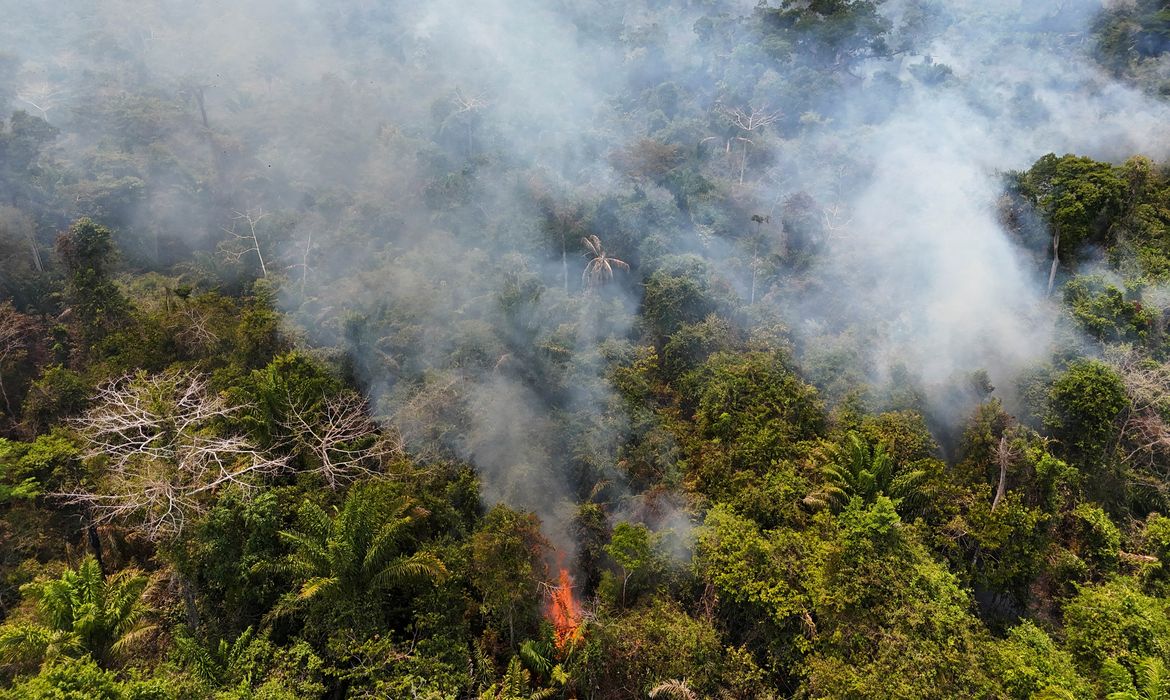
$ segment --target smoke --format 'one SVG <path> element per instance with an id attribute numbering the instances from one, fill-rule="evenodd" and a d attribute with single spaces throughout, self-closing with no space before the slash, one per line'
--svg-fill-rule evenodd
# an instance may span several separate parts
<path id="1" fill-rule="evenodd" d="M 848 358 L 849 372 L 880 387 L 910 372 L 944 414 L 961 415 L 948 388 L 959 376 L 984 368 L 1000 388 L 1051 350 L 1056 312 L 1044 298 L 1044 252 L 1007 236 L 999 220 L 1000 172 L 1024 168 L 1049 151 L 1117 160 L 1138 152 L 1165 157 L 1167 106 L 1104 76 L 1085 56 L 1086 31 L 1100 3 L 891 0 L 879 4 L 886 45 L 856 54 L 831 33 L 767 34 L 766 10 L 749 0 L 678 2 L 488 0 L 477 2 L 120 2 L 0 0 L 0 39 L 18 59 L 12 106 L 29 108 L 63 130 L 54 157 L 95 181 L 76 184 L 78 211 L 115 219 L 146 262 L 213 251 L 238 214 L 267 212 L 258 240 L 280 276 L 280 304 L 313 343 L 343 348 L 381 417 L 399 427 L 412 450 L 423 457 L 467 459 L 480 471 L 485 500 L 538 511 L 559 548 L 570 549 L 573 504 L 593 495 L 627 513 L 632 497 L 616 465 L 630 421 L 609 382 L 609 371 L 637 337 L 638 282 L 675 254 L 698 254 L 741 296 L 787 320 L 811 375 L 828 354 Z M 789 267 L 796 245 L 792 226 L 751 224 L 755 212 L 779 223 L 787 202 L 805 201 L 822 246 L 810 269 L 754 279 L 756 250 L 745 243 L 755 227 Z M 581 238 L 591 233 L 635 269 L 600 289 L 585 289 Z M 735 123 L 736 110 L 774 120 L 756 130 Z M 257 273 L 244 266 L 219 275 Z"/>

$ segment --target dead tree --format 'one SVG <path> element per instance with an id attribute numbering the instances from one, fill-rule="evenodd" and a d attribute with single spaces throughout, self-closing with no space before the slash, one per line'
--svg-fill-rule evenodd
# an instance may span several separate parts
<path id="1" fill-rule="evenodd" d="M 1021 457 L 1022 451 L 1017 443 L 1010 438 L 1009 431 L 1005 431 L 1001 437 L 995 452 L 995 456 L 999 471 L 998 483 L 991 509 L 993 513 L 1006 495 L 1007 474 L 1010 467 Z"/>
<path id="2" fill-rule="evenodd" d="M 238 251 L 230 251 L 226 253 L 229 259 L 237 262 L 249 253 L 255 252 L 261 269 L 262 277 L 267 278 L 268 272 L 257 230 L 259 223 L 268 216 L 260 207 L 254 211 L 250 209 L 244 212 L 234 211 L 231 227 L 222 227 L 223 231 L 234 237 L 236 241 L 248 247 Z M 241 223 L 247 228 L 243 234 L 237 231 Z"/>
<path id="3" fill-rule="evenodd" d="M 205 511 L 215 493 L 230 487 L 253 490 L 257 478 L 278 473 L 286 467 L 286 458 L 272 456 L 255 447 L 247 438 L 221 428 L 224 421 L 245 407 L 229 405 L 223 398 L 210 390 L 206 377 L 193 372 L 170 372 L 152 376 L 128 375 L 104 384 L 98 391 L 93 407 L 75 422 L 84 442 L 83 456 L 99 465 L 99 478 L 55 495 L 92 513 L 93 525 L 118 520 L 134 522 L 149 539 L 164 539 L 179 535 L 190 518 Z"/>
<path id="4" fill-rule="evenodd" d="M 388 457 L 402 453 L 403 449 L 401 442 L 383 433 L 368 415 L 366 400 L 360 395 L 350 390 L 326 399 L 318 411 L 289 399 L 292 407 L 284 423 L 285 429 L 313 456 L 313 464 L 307 469 L 321 476 L 330 488 L 335 489 L 361 476 L 380 474 L 383 462 Z"/>
<path id="5" fill-rule="evenodd" d="M 476 96 L 465 94 L 461 89 L 456 89 L 453 101 L 455 109 L 451 116 L 463 115 L 467 125 L 467 157 L 471 158 L 474 152 L 473 131 L 480 112 L 489 106 L 489 102 L 481 95 Z"/>
<path id="6" fill-rule="evenodd" d="M 1148 468 L 1164 472 L 1170 456 L 1170 425 L 1165 417 L 1170 414 L 1170 364 L 1162 363 L 1144 357 L 1136 353 L 1130 353 L 1114 360 L 1113 364 L 1124 384 L 1129 404 L 1122 417 L 1120 439 L 1127 461 L 1142 463 Z"/>
<path id="7" fill-rule="evenodd" d="M 782 114 L 777 111 L 771 111 L 765 108 L 758 109 L 753 107 L 746 110 L 739 108 L 728 108 L 720 105 L 719 110 L 733 125 L 743 133 L 733 139 L 743 143 L 739 175 L 739 184 L 743 183 L 750 144 L 755 144 L 750 135 L 775 122 Z M 731 151 L 731 138 L 727 142 L 727 151 Z"/>
<path id="8" fill-rule="evenodd" d="M 619 259 L 609 256 L 596 235 L 591 235 L 582 239 L 588 250 L 587 254 L 591 257 L 582 274 L 582 280 L 587 289 L 597 287 L 613 279 L 613 268 L 617 267 L 628 272 L 631 268 L 627 263 Z"/>

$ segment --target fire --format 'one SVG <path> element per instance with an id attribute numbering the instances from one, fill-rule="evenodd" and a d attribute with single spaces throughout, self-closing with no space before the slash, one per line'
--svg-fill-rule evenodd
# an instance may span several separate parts
<path id="1" fill-rule="evenodd" d="M 562 650 L 571 643 L 580 639 L 582 634 L 581 623 L 581 609 L 573 595 L 571 578 L 567 569 L 562 566 L 559 570 L 559 585 L 550 588 L 550 601 L 549 614 L 554 630 L 556 645 L 558 649 Z"/>

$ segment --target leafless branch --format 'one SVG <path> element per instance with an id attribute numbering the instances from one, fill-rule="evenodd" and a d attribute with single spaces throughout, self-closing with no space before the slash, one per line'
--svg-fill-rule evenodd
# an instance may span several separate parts
<path id="1" fill-rule="evenodd" d="M 258 238 L 257 227 L 260 222 L 268 216 L 260 207 L 254 211 L 250 209 L 244 212 L 235 211 L 232 220 L 232 225 L 228 227 L 221 227 L 223 231 L 234 237 L 238 241 L 250 247 L 237 251 L 227 251 L 226 255 L 233 261 L 239 261 L 245 255 L 252 252 L 256 253 L 263 277 L 267 278 L 268 273 L 260 242 Z M 247 232 L 241 234 L 236 230 L 241 222 L 247 226 Z"/>
<path id="2" fill-rule="evenodd" d="M 1016 442 L 1011 439 L 1009 434 L 1006 430 L 1001 437 L 995 452 L 996 460 L 999 470 L 998 484 L 991 508 L 993 513 L 1006 495 L 1007 470 L 1020 458 L 1022 452 Z"/>
<path id="3" fill-rule="evenodd" d="M 248 489 L 255 488 L 253 477 L 275 474 L 286 467 L 285 457 L 272 457 L 251 444 L 245 437 L 222 431 L 222 421 L 241 410 L 210 390 L 205 376 L 192 372 L 170 372 L 151 376 L 127 375 L 101 386 L 91 409 L 75 422 L 85 442 L 83 456 L 99 463 L 103 472 L 96 482 L 55 494 L 67 502 L 85 506 L 98 523 L 119 519 L 138 520 L 145 535 L 155 540 L 179 534 L 190 517 L 205 510 L 211 494 L 230 485 Z"/>
<path id="4" fill-rule="evenodd" d="M 213 326 L 212 314 L 195 306 L 187 305 L 180 310 L 179 315 L 184 319 L 184 325 L 176 334 L 176 338 L 183 346 L 199 351 L 206 351 L 215 347 L 219 343 L 220 338 Z"/>
<path id="5" fill-rule="evenodd" d="M 1147 467 L 1165 471 L 1165 465 L 1170 457 L 1170 426 L 1166 418 L 1170 413 L 1170 364 L 1160 363 L 1144 357 L 1137 353 L 1131 352 L 1113 359 L 1113 364 L 1123 382 L 1130 405 L 1123 417 L 1120 434 L 1120 442 L 1124 447 L 1127 459 L 1131 461 L 1143 460 Z"/>
<path id="6" fill-rule="evenodd" d="M 384 460 L 390 456 L 401 454 L 403 450 L 401 442 L 383 433 L 368 415 L 366 400 L 356 392 L 347 391 L 326 400 L 320 413 L 295 404 L 284 426 L 313 454 L 315 461 L 312 470 L 322 476 L 330 488 L 334 489 L 363 475 L 378 474 Z"/>

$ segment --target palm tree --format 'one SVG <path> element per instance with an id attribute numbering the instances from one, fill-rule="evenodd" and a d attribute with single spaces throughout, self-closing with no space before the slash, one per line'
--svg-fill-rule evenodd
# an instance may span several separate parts
<path id="1" fill-rule="evenodd" d="M 1127 677 L 1118 684 L 1130 686 L 1122 690 L 1109 693 L 1106 700 L 1170 700 L 1170 674 L 1162 660 L 1155 657 L 1143 659 L 1134 669 L 1134 679 L 1137 684 L 1131 683 Z"/>
<path id="2" fill-rule="evenodd" d="M 593 257 L 587 264 L 582 275 L 582 281 L 589 288 L 600 286 L 613 278 L 613 268 L 617 267 L 628 272 L 630 267 L 626 262 L 608 255 L 604 249 L 597 235 L 591 235 L 582 239 L 588 250 L 587 254 Z"/>
<path id="3" fill-rule="evenodd" d="M 514 656 L 511 660 L 500 683 L 491 685 L 478 696 L 478 700 L 545 700 L 552 697 L 556 693 L 555 689 L 548 688 L 535 690 L 531 689 L 531 675 L 529 671 L 523 668 L 519 658 Z"/>
<path id="4" fill-rule="evenodd" d="M 147 607 L 141 598 L 149 583 L 149 578 L 137 569 L 126 569 L 104 579 L 96 559 L 87 556 L 78 568 L 65 571 L 59 579 L 42 580 L 27 584 L 21 588 L 22 593 L 36 602 L 33 619 L 12 621 L 0 626 L 0 658 L 7 663 L 50 663 L 62 657 L 78 657 L 89 653 L 100 666 L 108 667 L 134 649 L 156 629 L 146 621 Z"/>
<path id="5" fill-rule="evenodd" d="M 917 487 L 926 476 L 926 471 L 916 470 L 897 473 L 892 457 L 882 444 L 872 448 L 861 435 L 851 431 L 846 438 L 843 457 L 821 470 L 826 482 L 818 491 L 806 497 L 805 501 L 809 506 L 842 508 L 853 496 L 867 503 L 874 502 L 879 495 L 886 495 L 897 504 L 917 495 Z"/>
<path id="6" fill-rule="evenodd" d="M 376 484 L 353 487 L 334 517 L 313 503 L 307 502 L 301 507 L 299 528 L 294 531 L 283 531 L 279 534 L 293 549 L 287 563 L 301 584 L 299 590 L 287 595 L 272 613 L 278 615 L 287 613 L 311 601 L 320 601 L 326 608 L 349 618 L 348 622 L 357 622 L 362 612 L 379 603 L 379 595 L 389 589 L 413 581 L 437 579 L 447 573 L 443 564 L 435 555 L 425 552 L 403 553 L 403 545 L 414 522 L 427 513 L 405 498 L 388 494 Z"/>

